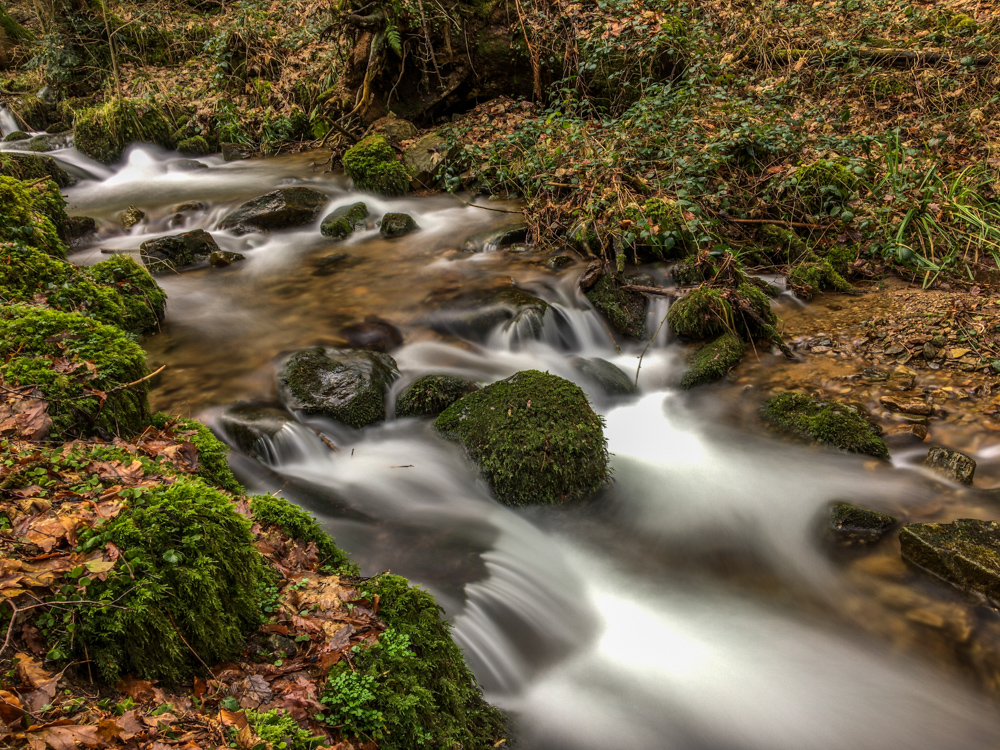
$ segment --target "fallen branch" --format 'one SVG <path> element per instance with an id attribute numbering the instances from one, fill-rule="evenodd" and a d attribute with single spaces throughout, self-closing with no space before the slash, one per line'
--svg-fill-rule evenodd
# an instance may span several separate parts
<path id="1" fill-rule="evenodd" d="M 943 52 L 930 52 L 890 48 L 860 48 L 846 51 L 848 57 L 855 57 L 881 65 L 898 68 L 908 68 L 958 63 L 967 56 Z M 785 49 L 776 49 L 760 55 L 747 55 L 746 60 L 788 64 L 804 59 L 810 62 L 823 61 L 827 59 L 844 56 L 844 52 L 840 51 Z M 971 57 L 973 67 L 987 67 L 995 61 L 992 56 Z"/>
<path id="2" fill-rule="evenodd" d="M 832 225 L 823 225 L 772 219 L 741 219 L 728 217 L 723 220 L 733 223 L 741 224 L 770 225 L 786 226 L 792 228 L 800 228 L 824 231 L 830 229 Z"/>
<path id="3" fill-rule="evenodd" d="M 620 287 L 623 290 L 651 294 L 676 298 L 682 297 L 686 295 L 686 290 L 668 289 L 657 287 L 653 287 L 627 284 Z"/>

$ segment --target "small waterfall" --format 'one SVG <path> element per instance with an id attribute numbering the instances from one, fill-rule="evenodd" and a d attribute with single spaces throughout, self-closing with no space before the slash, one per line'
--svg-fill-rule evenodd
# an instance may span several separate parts
<path id="1" fill-rule="evenodd" d="M 0 133 L 5 136 L 13 132 L 20 130 L 27 130 L 10 109 L 6 107 L 0 107 Z"/>

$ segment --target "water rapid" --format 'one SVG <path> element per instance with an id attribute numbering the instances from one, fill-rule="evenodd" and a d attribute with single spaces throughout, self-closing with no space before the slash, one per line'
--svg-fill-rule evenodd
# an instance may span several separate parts
<path id="1" fill-rule="evenodd" d="M 203 268 L 160 278 L 171 299 L 162 331 L 144 342 L 154 366 L 168 365 L 152 395 L 156 408 L 214 419 L 232 401 L 274 401 L 274 363 L 281 354 L 303 346 L 343 344 L 341 327 L 375 314 L 402 329 L 405 345 L 392 353 L 403 375 L 390 397 L 421 374 L 449 373 L 487 383 L 533 367 L 577 381 L 605 418 L 615 480 L 594 499 L 574 507 L 513 509 L 499 505 L 458 448 L 436 436 L 427 422 L 396 418 L 360 431 L 318 418 L 290 420 L 252 456 L 233 453 L 234 469 L 253 491 L 279 491 L 315 513 L 369 575 L 390 568 L 437 594 L 489 699 L 512 713 L 522 748 L 535 749 L 687 749 L 995 748 L 1000 729 L 996 707 L 950 666 L 900 650 L 840 613 L 858 592 L 817 542 L 816 519 L 830 500 L 917 508 L 934 501 L 935 491 L 920 473 L 769 439 L 733 420 L 741 393 L 683 394 L 671 388 L 683 366 L 683 353 L 664 328 L 638 361 L 644 345 L 617 344 L 577 287 L 581 261 L 556 275 L 534 253 L 462 252 L 466 237 L 511 224 L 516 204 L 442 196 L 383 199 L 357 193 L 316 154 L 224 164 L 217 156 L 188 161 L 150 147 L 134 147 L 120 166 L 105 169 L 68 147 L 51 153 L 81 180 L 67 191 L 71 212 L 97 217 L 99 233 L 77 248 L 73 261 L 93 264 L 112 252 L 132 252 L 146 239 L 195 228 L 210 230 L 222 248 L 246 254 L 247 260 L 225 269 Z M 222 216 L 245 199 L 291 184 L 309 185 L 329 194 L 328 210 L 363 198 L 374 216 L 389 210 L 411 213 L 422 230 L 398 240 L 384 240 L 373 227 L 335 245 L 312 226 L 242 238 L 214 229 Z M 550 304 L 541 321 L 509 320 L 478 339 L 440 325 L 453 311 L 474 308 L 475 294 L 512 281 Z M 597 356 L 613 363 L 638 382 L 638 396 L 613 400 L 582 375 L 577 360 Z M 126 232 L 115 217 L 131 203 L 145 211 L 146 219 Z M 336 275 L 317 274 L 317 263 L 335 252 L 350 256 Z M 665 300 L 650 307 L 650 331 L 663 319 Z"/>

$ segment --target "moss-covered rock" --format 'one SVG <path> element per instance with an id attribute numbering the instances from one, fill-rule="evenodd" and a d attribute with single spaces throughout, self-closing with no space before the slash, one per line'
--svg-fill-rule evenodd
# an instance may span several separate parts
<path id="1" fill-rule="evenodd" d="M 690 367 L 684 375 L 680 384 L 682 389 L 690 389 L 700 385 L 716 381 L 722 378 L 738 365 L 742 359 L 744 351 L 744 342 L 740 337 L 732 333 L 724 333 L 713 341 L 699 349 L 691 358 Z"/>
<path id="2" fill-rule="evenodd" d="M 45 153 L 53 150 L 54 146 L 46 136 L 39 135 L 32 138 L 28 141 L 27 147 L 29 151 L 40 153 Z"/>
<path id="3" fill-rule="evenodd" d="M 117 321 L 111 321 L 128 331 L 135 333 L 149 333 L 158 329 L 159 323 L 164 319 L 167 296 L 145 268 L 128 255 L 118 255 L 84 269 L 86 273 L 96 282 L 114 289 L 119 293 L 124 309 L 124 316 Z"/>
<path id="4" fill-rule="evenodd" d="M 949 524 L 928 523 L 904 525 L 899 534 L 901 553 L 903 560 L 952 584 L 965 591 L 988 597 L 992 601 L 1000 600 L 1000 523 L 973 519 L 959 519 Z"/>
<path id="5" fill-rule="evenodd" d="M 577 357 L 570 361 L 573 369 L 586 381 L 594 385 L 605 395 L 610 397 L 636 394 L 635 382 L 628 375 L 615 365 L 601 358 L 587 358 Z"/>
<path id="6" fill-rule="evenodd" d="M 376 740 L 381 750 L 410 750 L 417 747 L 440 748 L 494 748 L 503 745 L 507 734 L 503 715 L 484 701 L 480 690 L 432 595 L 409 585 L 405 579 L 385 573 L 360 585 L 361 592 L 368 600 L 379 600 L 379 616 L 388 626 L 379 636 L 378 644 L 357 653 L 350 664 L 342 662 L 331 670 L 321 701 L 326 705 L 327 721 L 349 739 L 361 741 Z"/>
<path id="7" fill-rule="evenodd" d="M 382 218 L 380 222 L 380 232 L 383 237 L 390 238 L 395 238 L 403 236 L 419 229 L 419 227 L 416 222 L 409 214 L 401 213 L 386 213 Z"/>
<path id="8" fill-rule="evenodd" d="M 316 544 L 321 565 L 326 565 L 341 573 L 357 573 L 356 568 L 345 553 L 337 547 L 334 541 L 322 528 L 312 515 L 282 498 L 274 495 L 258 495 L 250 498 L 249 503 L 252 516 L 255 521 L 263 526 L 274 526 L 293 539 Z"/>
<path id="9" fill-rule="evenodd" d="M 198 157 L 207 155 L 211 153 L 211 148 L 207 140 L 201 136 L 195 136 L 178 141 L 176 150 L 183 155 L 187 156 Z"/>
<path id="10" fill-rule="evenodd" d="M 244 489 L 232 472 L 227 460 L 229 448 L 216 437 L 208 427 L 200 422 L 189 419 L 178 419 L 174 425 L 174 431 L 193 432 L 188 438 L 198 450 L 198 463 L 197 474 L 207 483 L 225 490 L 238 497 L 243 493 Z"/>
<path id="11" fill-rule="evenodd" d="M 23 131 L 19 130 L 15 130 L 4 137 L 3 140 L 5 142 L 14 142 L 28 140 L 31 136 L 27 133 Z"/>
<path id="12" fill-rule="evenodd" d="M 365 227 L 365 221 L 370 214 L 364 201 L 345 206 L 339 207 L 322 219 L 320 230 L 321 234 L 336 240 L 344 239 L 357 230 Z"/>
<path id="13" fill-rule="evenodd" d="M 854 291 L 854 287 L 841 276 L 827 260 L 815 259 L 800 264 L 792 268 L 788 274 L 788 281 L 798 296 L 808 300 L 823 291 L 829 291 L 847 293 Z"/>
<path id="14" fill-rule="evenodd" d="M 763 224 L 758 231 L 764 254 L 770 262 L 777 264 L 797 264 L 812 259 L 812 254 L 805 242 L 791 229 L 777 225 Z"/>
<path id="15" fill-rule="evenodd" d="M 842 206 L 848 201 L 858 184 L 858 178 L 851 170 L 848 164 L 838 160 L 821 159 L 814 163 L 799 167 L 785 183 L 785 191 L 806 214 L 825 214 L 832 208 Z"/>
<path id="16" fill-rule="evenodd" d="M 166 115 L 153 105 L 135 100 L 111 98 L 98 107 L 77 111 L 75 121 L 74 145 L 80 152 L 104 164 L 113 164 L 119 161 L 128 145 L 136 142 L 157 144 L 166 148 L 172 148 L 172 127 Z"/>
<path id="17" fill-rule="evenodd" d="M 534 328 L 539 331 L 550 307 L 545 301 L 517 287 L 508 286 L 501 288 L 471 292 L 435 311 L 431 320 L 431 327 L 443 333 L 452 334 L 479 341 L 485 340 L 498 326 L 511 326 L 516 320 L 526 328 Z"/>
<path id="18" fill-rule="evenodd" d="M 296 352 L 287 359 L 279 370 L 278 379 L 279 394 L 285 406 L 292 410 L 300 410 L 310 414 L 326 416 L 356 428 L 361 428 L 385 418 L 385 400 L 389 386 L 399 375 L 395 361 L 387 354 L 363 349 L 324 349 L 319 347 Z"/>
<path id="19" fill-rule="evenodd" d="M 171 485 L 161 484 L 140 491 L 116 517 L 80 539 L 86 550 L 113 543 L 123 556 L 104 582 L 93 582 L 87 594 L 96 600 L 116 603 L 116 607 L 89 607 L 81 609 L 73 643 L 79 654 L 92 660 L 103 680 L 114 683 L 121 674 L 132 672 L 146 679 L 183 680 L 203 662 L 214 663 L 235 657 L 242 649 L 246 632 L 260 623 L 261 612 L 256 589 L 265 576 L 264 564 L 256 550 L 248 521 L 238 514 L 230 498 L 197 479 L 180 478 Z"/>
<path id="20" fill-rule="evenodd" d="M 343 158 L 345 171 L 358 189 L 384 196 L 393 196 L 405 194 L 409 190 L 410 178 L 405 166 L 398 158 L 392 146 L 384 135 L 373 135 L 365 138 L 346 151 Z"/>
<path id="21" fill-rule="evenodd" d="M 237 403 L 226 408 L 218 418 L 218 427 L 227 439 L 245 454 L 259 460 L 270 460 L 271 455 L 270 441 L 288 424 L 294 421 L 288 412 L 272 406 L 248 403 Z"/>
<path id="22" fill-rule="evenodd" d="M 263 232 L 308 224 L 316 220 L 329 198 L 327 194 L 311 188 L 301 187 L 288 187 L 277 189 L 243 204 L 223 218 L 218 227 L 221 230 L 230 230 L 240 235 L 256 231 Z"/>
<path id="23" fill-rule="evenodd" d="M 826 538 L 839 547 L 868 547 L 881 540 L 897 523 L 897 519 L 886 514 L 862 508 L 847 503 L 840 502 L 830 505 L 826 527 Z"/>
<path id="24" fill-rule="evenodd" d="M 211 234 L 199 228 L 191 231 L 145 241 L 140 246 L 140 258 L 152 275 L 170 272 L 205 260 L 220 249 Z"/>
<path id="25" fill-rule="evenodd" d="M 478 389 L 478 385 L 466 379 L 448 375 L 427 375 L 419 378 L 402 391 L 396 401 L 395 414 L 396 418 L 409 417 L 436 416 L 464 396 Z"/>
<path id="26" fill-rule="evenodd" d="M 868 455 L 887 461 L 889 454 L 885 442 L 879 437 L 877 428 L 867 421 L 858 408 L 833 401 L 824 401 L 796 393 L 783 393 L 765 402 L 760 410 L 761 417 L 774 428 L 825 445 L 849 452 Z"/>
<path id="27" fill-rule="evenodd" d="M 667 322 L 673 332 L 684 339 L 703 340 L 718 336 L 726 332 L 735 330 L 735 316 L 731 305 L 718 290 L 709 288 L 697 288 L 673 302 L 668 310 Z"/>
<path id="28" fill-rule="evenodd" d="M 23 386 L 34 385 L 45 399 L 49 400 L 48 412 L 53 422 L 52 432 L 54 436 L 66 438 L 79 435 L 130 435 L 141 431 L 146 426 L 148 381 L 139 382 L 147 373 L 144 352 L 117 327 L 103 325 L 78 313 L 65 313 L 38 307 L 16 304 L 0 307 L 0 378 L 10 385 Z"/>
<path id="29" fill-rule="evenodd" d="M 36 184 L 24 183 L 11 177 L 0 177 L 0 241 L 21 242 L 56 258 L 65 258 L 67 250 L 59 229 L 66 218 L 64 204 L 57 186 L 49 181 Z"/>
<path id="30" fill-rule="evenodd" d="M 21 152 L 5 151 L 0 154 L 0 175 L 14 178 L 20 180 L 33 182 L 48 177 L 60 188 L 70 187 L 75 181 L 52 157 Z"/>
<path id="31" fill-rule="evenodd" d="M 556 504 L 575 500 L 598 489 L 608 477 L 608 456 L 602 418 L 594 413 L 583 391 L 575 384 L 551 374 L 529 369 L 459 399 L 436 419 L 435 426 L 441 433 L 462 443 L 471 459 L 477 464 L 499 500 L 509 505 Z"/>
<path id="32" fill-rule="evenodd" d="M 615 331 L 636 338 L 642 338 L 645 332 L 645 325 L 648 306 L 648 299 L 641 293 L 622 289 L 628 283 L 622 278 L 607 270 L 599 276 L 594 283 L 585 290 L 585 296 L 603 316 Z"/>

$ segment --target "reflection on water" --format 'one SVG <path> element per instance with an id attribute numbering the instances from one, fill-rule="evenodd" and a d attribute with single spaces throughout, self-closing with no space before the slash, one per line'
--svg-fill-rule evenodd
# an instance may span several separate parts
<path id="1" fill-rule="evenodd" d="M 329 194 L 329 209 L 360 199 L 342 176 L 327 174 L 317 154 L 226 164 L 209 157 L 185 172 L 169 166 L 176 156 L 141 147 L 110 175 L 70 151 L 59 155 L 92 176 L 69 191 L 73 211 L 100 217 L 99 236 L 75 255 L 77 262 L 97 262 L 103 249 L 133 250 L 146 238 L 203 227 L 226 249 L 244 253 L 248 260 L 225 269 L 203 268 L 162 278 L 171 300 L 162 332 L 144 342 L 154 363 L 169 365 L 152 398 L 157 408 L 202 413 L 209 421 L 228 401 L 273 399 L 273 363 L 280 353 L 312 344 L 342 345 L 341 327 L 374 314 L 402 329 L 405 344 L 393 353 L 402 373 L 388 405 L 404 384 L 425 373 L 444 371 L 486 383 L 532 367 L 578 381 L 606 419 L 615 480 L 592 500 L 570 508 L 511 509 L 498 505 L 456 445 L 441 440 L 424 420 L 393 420 L 359 431 L 319 419 L 288 422 L 259 452 L 264 461 L 233 454 L 234 467 L 251 490 L 279 490 L 318 515 L 369 574 L 389 568 L 431 588 L 454 619 L 455 631 L 490 699 L 513 712 L 526 748 L 994 748 L 1000 732 L 995 707 L 970 687 L 991 678 L 969 655 L 1000 652 L 996 617 L 902 567 L 892 539 L 860 564 L 831 561 L 816 538 L 816 523 L 828 501 L 844 498 L 913 520 L 944 511 L 943 494 L 917 473 L 765 438 L 734 423 L 741 396 L 725 388 L 693 396 L 670 390 L 683 366 L 683 353 L 664 331 L 645 354 L 638 376 L 639 396 L 615 400 L 581 377 L 573 358 L 602 356 L 634 379 L 642 342 L 615 342 L 575 286 L 582 262 L 556 275 L 538 252 L 465 254 L 460 248 L 471 234 L 512 224 L 511 204 L 483 201 L 486 211 L 449 196 L 390 199 L 362 196 L 374 217 L 389 210 L 411 213 L 422 230 L 390 241 L 371 228 L 342 243 L 329 242 L 314 226 L 241 238 L 213 230 L 221 216 L 246 199 L 286 184 L 307 184 Z M 478 292 L 513 282 L 552 304 L 539 325 L 499 324 L 487 336 L 462 338 L 433 323 L 438 312 L 477 307 Z M 147 219 L 127 233 L 115 224 L 115 215 L 131 203 L 144 209 Z M 961 500 L 985 516 L 997 509 L 983 497 Z M 316 273 L 324 256 L 348 254 L 331 272 Z M 649 311 L 653 328 L 667 311 L 661 299 Z M 945 624 L 933 630 L 928 610 Z"/>

